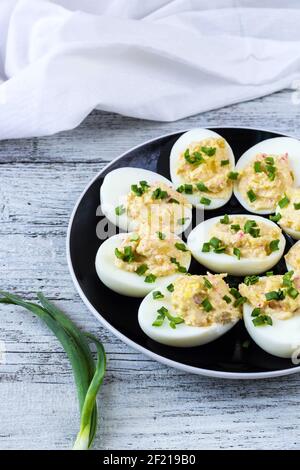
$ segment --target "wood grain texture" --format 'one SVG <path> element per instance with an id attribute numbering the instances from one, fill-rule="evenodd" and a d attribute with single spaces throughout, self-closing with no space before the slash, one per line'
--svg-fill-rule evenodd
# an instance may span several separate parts
<path id="1" fill-rule="evenodd" d="M 83 328 L 94 333 L 103 340 L 108 354 L 108 371 L 99 400 L 100 410 L 100 429 L 94 446 L 99 449 L 232 449 L 300 449 L 299 375 L 263 381 L 225 381 L 190 375 L 161 365 L 126 346 L 101 326 L 82 303 L 73 286 L 66 263 L 65 240 L 68 221 L 74 204 L 87 183 L 107 162 L 129 148 L 158 135 L 195 126 L 232 125 L 266 128 L 300 136 L 300 106 L 293 105 L 290 92 L 285 91 L 265 98 L 221 109 L 172 123 L 158 123 L 137 120 L 107 113 L 93 112 L 77 129 L 46 138 L 6 141 L 0 143 L 0 287 L 31 298 L 41 288 L 49 298 L 54 300 Z M 78 409 L 72 375 L 64 353 L 52 334 L 32 315 L 16 307 L 0 306 L 0 339 L 6 346 L 6 362 L 0 365 L 0 449 L 70 449 L 78 428 Z"/>

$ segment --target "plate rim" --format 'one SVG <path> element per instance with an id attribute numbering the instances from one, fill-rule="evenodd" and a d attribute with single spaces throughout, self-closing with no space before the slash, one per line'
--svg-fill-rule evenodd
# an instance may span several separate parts
<path id="1" fill-rule="evenodd" d="M 181 132 L 183 133 L 196 127 L 180 130 L 154 137 L 135 146 L 131 147 L 105 165 L 87 184 L 79 196 L 74 206 L 68 223 L 66 241 L 66 255 L 68 268 L 74 285 L 82 301 L 99 322 L 124 343 L 154 360 L 165 365 L 185 372 L 208 377 L 241 380 L 274 378 L 290 375 L 300 372 L 300 365 L 293 368 L 262 372 L 227 372 L 214 370 L 204 369 L 188 365 L 172 360 L 153 352 L 135 342 L 119 331 L 108 322 L 95 308 L 86 297 L 80 286 L 75 274 L 71 258 L 70 246 L 71 232 L 76 211 L 88 189 L 109 167 L 122 158 L 131 151 L 165 137 L 171 137 Z M 211 126 L 201 126 L 210 129 L 240 129 L 278 133 L 276 130 L 272 130 L 265 128 L 258 128 L 246 126 L 220 125 Z M 297 137 L 284 133 L 283 136 L 294 138 Z"/>

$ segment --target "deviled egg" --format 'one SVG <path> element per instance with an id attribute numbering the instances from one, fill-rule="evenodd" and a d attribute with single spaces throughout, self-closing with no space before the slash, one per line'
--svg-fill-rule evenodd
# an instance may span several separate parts
<path id="1" fill-rule="evenodd" d="M 295 239 L 300 240 L 300 188 L 288 188 L 285 193 L 279 201 L 276 210 L 275 216 L 270 216 L 271 220 L 276 221 L 282 228 L 288 234 Z"/>
<path id="2" fill-rule="evenodd" d="M 285 256 L 285 260 L 288 272 L 289 271 L 293 270 L 299 272 L 300 270 L 300 240 L 293 245 Z"/>
<path id="3" fill-rule="evenodd" d="M 129 167 L 124 167 L 112 171 L 106 175 L 103 181 L 100 192 L 101 206 L 103 212 L 107 219 L 124 230 L 129 231 L 133 231 L 138 229 L 140 225 L 146 223 L 160 230 L 162 226 L 165 226 L 174 233 L 181 233 L 190 225 L 192 216 L 191 206 L 185 196 L 174 189 L 171 182 L 161 175 L 145 169 Z"/>
<path id="4" fill-rule="evenodd" d="M 147 226 L 142 226 L 138 232 L 124 233 L 113 236 L 102 243 L 98 250 L 96 257 L 96 270 L 100 279 L 107 287 L 120 294 L 135 297 L 142 297 L 152 290 L 160 287 L 163 282 L 172 282 L 178 275 L 178 273 L 186 273 L 189 268 L 191 260 L 191 254 L 182 239 L 171 233 L 156 232 L 152 233 L 149 231 Z"/>
<path id="5" fill-rule="evenodd" d="M 274 266 L 279 260 L 283 254 L 286 242 L 284 237 L 279 227 L 273 222 L 262 217 L 258 216 L 240 214 L 230 216 L 226 215 L 219 217 L 215 217 L 204 221 L 194 228 L 188 236 L 187 244 L 192 254 L 199 263 L 216 272 L 226 272 L 229 274 L 239 275 L 256 274 L 266 271 Z"/>
<path id="6" fill-rule="evenodd" d="M 274 213 L 278 202 L 289 188 L 300 183 L 300 141 L 296 139 L 285 137 L 279 137 L 265 140 L 259 143 L 250 148 L 241 156 L 236 165 L 236 178 L 234 186 L 234 194 L 243 207 L 249 211 L 258 214 L 269 214 Z"/>
<path id="7" fill-rule="evenodd" d="M 173 283 L 163 285 L 159 291 L 155 290 L 149 293 L 143 300 L 139 308 L 138 319 L 141 329 L 152 339 L 162 344 L 180 347 L 189 347 L 202 345 L 211 342 L 229 331 L 238 321 L 241 317 L 241 297 L 236 289 L 231 289 L 224 280 L 225 274 L 214 274 L 207 273 L 207 276 L 177 276 Z"/>
<path id="8" fill-rule="evenodd" d="M 282 276 L 282 275 L 265 276 L 257 279 L 252 278 L 250 285 L 242 284 L 239 287 L 240 294 L 247 299 L 243 306 L 243 315 L 246 328 L 249 334 L 256 343 L 265 351 L 276 356 L 286 358 L 291 358 L 293 354 L 299 350 L 300 344 L 300 297 L 299 292 L 300 282 L 300 278 L 291 271 Z"/>
<path id="9" fill-rule="evenodd" d="M 232 194 L 235 162 L 234 156 L 231 148 L 225 139 L 215 132 L 207 129 L 196 128 L 185 133 L 176 141 L 172 148 L 170 155 L 170 169 L 171 179 L 174 184 L 181 193 L 185 194 L 188 199 L 195 207 L 205 209 L 215 209 L 222 206 L 227 203 Z"/>

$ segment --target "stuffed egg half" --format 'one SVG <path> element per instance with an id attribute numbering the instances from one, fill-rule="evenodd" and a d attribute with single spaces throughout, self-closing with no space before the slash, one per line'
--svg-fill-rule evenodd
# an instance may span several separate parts
<path id="1" fill-rule="evenodd" d="M 178 275 L 178 273 L 186 273 L 190 267 L 191 255 L 185 243 L 177 236 L 171 233 L 158 232 L 152 233 L 147 233 L 147 228 L 143 227 L 139 232 L 124 233 L 113 236 L 102 243 L 97 252 L 95 265 L 97 273 L 100 279 L 107 287 L 116 292 L 123 295 L 135 297 L 142 297 L 152 290 L 159 288 L 165 282 L 171 283 Z"/>
<path id="2" fill-rule="evenodd" d="M 284 358 L 290 358 L 297 357 L 299 353 L 300 343 L 300 296 L 299 294 L 300 280 L 299 276 L 290 271 L 284 275 L 265 276 L 260 278 L 252 285 L 241 284 L 239 287 L 240 294 L 247 299 L 243 306 L 243 316 L 246 329 L 253 340 L 257 344 L 264 350 L 273 355 Z"/>
<path id="3" fill-rule="evenodd" d="M 192 254 L 199 263 L 216 272 L 226 272 L 229 274 L 238 275 L 257 274 L 268 270 L 274 266 L 280 259 L 283 254 L 286 242 L 284 237 L 279 227 L 273 222 L 262 217 L 251 215 L 240 214 L 230 216 L 226 215 L 212 218 L 204 221 L 194 228 L 188 236 L 187 244 Z"/>
<path id="4" fill-rule="evenodd" d="M 199 346 L 210 342 L 220 337 L 232 328 L 241 317 L 241 302 L 237 299 L 241 298 L 236 289 L 231 289 L 224 280 L 225 274 L 208 274 L 204 276 L 193 275 L 189 276 L 180 275 L 170 284 L 165 283 L 160 288 L 149 293 L 143 300 L 139 308 L 138 317 L 139 324 L 144 333 L 157 342 L 170 346 L 183 347 Z"/>
<path id="5" fill-rule="evenodd" d="M 234 185 L 234 194 L 243 207 L 249 211 L 258 214 L 270 214 L 274 212 L 278 203 L 284 196 L 287 190 L 292 187 L 300 184 L 300 141 L 296 139 L 287 137 L 277 137 L 260 142 L 249 149 L 241 156 L 236 165 L 236 179 Z"/>
<path id="6" fill-rule="evenodd" d="M 170 169 L 171 179 L 178 191 L 182 192 L 195 207 L 205 209 L 215 209 L 222 206 L 227 203 L 232 194 L 235 161 L 233 153 L 231 148 L 225 139 L 215 132 L 207 129 L 196 128 L 185 133 L 176 141 L 172 148 L 170 155 Z"/>
<path id="7" fill-rule="evenodd" d="M 173 187 L 171 182 L 161 175 L 145 169 L 130 167 L 124 167 L 112 171 L 106 175 L 103 181 L 100 192 L 101 206 L 102 211 L 109 221 L 126 231 L 132 231 L 137 230 L 140 225 L 146 223 L 149 225 L 156 226 L 158 231 L 163 224 L 175 233 L 181 233 L 190 225 L 192 216 L 191 206 L 185 196 L 177 192 Z"/>

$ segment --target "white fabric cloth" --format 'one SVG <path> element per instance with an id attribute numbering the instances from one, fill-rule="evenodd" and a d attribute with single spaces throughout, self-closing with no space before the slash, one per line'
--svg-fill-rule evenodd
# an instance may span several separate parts
<path id="1" fill-rule="evenodd" d="M 300 84 L 300 0 L 164 0 L 0 0 L 0 138 L 24 137 L 46 135 L 77 126 L 94 107 L 139 118 L 167 121 L 179 119 L 189 115 L 261 96 Z"/>

